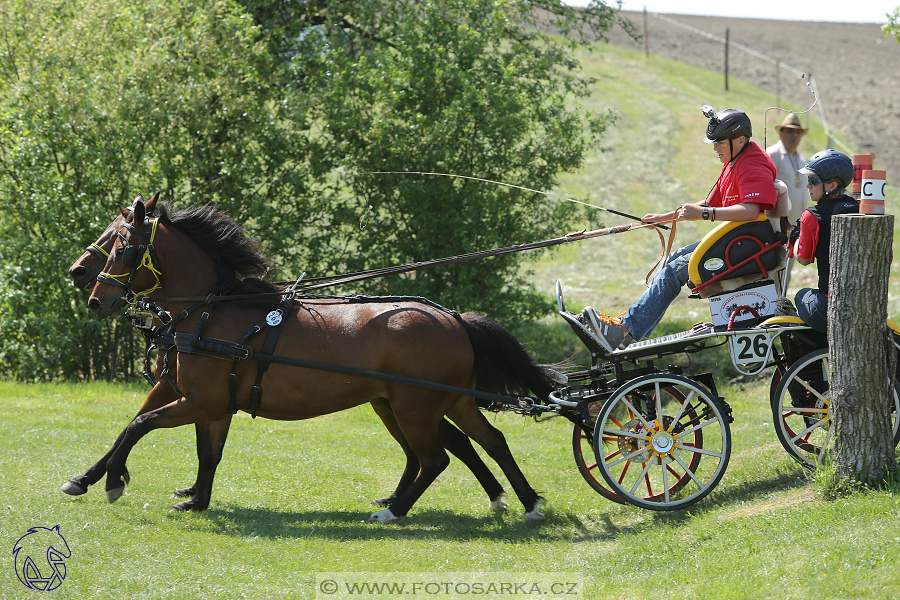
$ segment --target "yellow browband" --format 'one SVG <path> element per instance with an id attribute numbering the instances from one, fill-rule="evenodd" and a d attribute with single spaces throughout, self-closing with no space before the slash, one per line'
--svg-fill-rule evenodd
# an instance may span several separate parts
<path id="1" fill-rule="evenodd" d="M 134 293 L 135 297 L 149 294 L 156 290 L 161 284 L 160 278 L 161 272 L 156 269 L 153 264 L 152 258 L 150 254 L 150 247 L 153 243 L 158 224 L 158 218 L 153 220 L 152 225 L 150 239 L 149 243 L 146 248 L 139 264 L 135 267 L 135 271 L 143 266 L 152 272 L 157 282 L 149 289 L 139 292 Z M 121 284 L 120 278 L 128 277 L 130 272 L 115 275 L 104 272 L 101 276 L 117 281 Z M 110 254 L 104 252 L 108 256 Z"/>

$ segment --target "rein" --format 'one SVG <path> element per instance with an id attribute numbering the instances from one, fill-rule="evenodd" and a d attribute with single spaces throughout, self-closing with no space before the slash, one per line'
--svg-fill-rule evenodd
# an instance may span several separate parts
<path id="1" fill-rule="evenodd" d="M 671 221 L 672 225 L 667 242 L 659 228 L 670 228 L 656 224 L 638 224 L 634 223 L 590 231 L 573 232 L 553 239 L 488 250 L 432 260 L 345 274 L 306 279 L 309 284 L 296 287 L 296 292 L 303 293 L 319 289 L 413 271 L 434 266 L 454 264 L 484 258 L 565 244 L 570 242 L 611 235 L 646 228 L 654 228 L 660 237 L 662 248 L 660 257 L 647 276 L 647 283 L 652 274 L 669 254 L 674 241 L 675 221 Z M 255 298 L 267 296 L 281 296 L 281 291 L 271 293 L 235 295 L 224 296 L 220 295 L 170 297 L 165 299 L 169 301 L 196 302 L 209 302 Z M 151 298 L 153 300 L 164 298 Z"/>

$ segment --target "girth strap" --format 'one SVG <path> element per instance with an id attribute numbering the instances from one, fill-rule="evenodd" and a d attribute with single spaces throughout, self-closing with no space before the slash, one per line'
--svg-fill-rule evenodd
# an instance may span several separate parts
<path id="1" fill-rule="evenodd" d="M 249 408 L 253 419 L 254 418 L 261 404 L 262 391 L 261 384 L 263 376 L 271 364 L 269 361 L 257 360 L 257 374 L 255 382 L 251 392 Z M 262 350 L 263 354 L 271 355 L 274 351 L 281 333 L 287 320 L 286 318 L 282 318 L 281 322 L 274 326 L 270 326 Z"/>
<path id="2" fill-rule="evenodd" d="M 266 319 L 266 324 L 270 327 L 263 345 L 262 353 L 269 355 L 273 353 L 288 316 L 293 305 L 293 296 L 290 295 L 282 300 L 278 309 L 269 313 Z M 263 376 L 270 365 L 270 361 L 257 360 L 257 376 L 251 391 L 249 408 L 252 418 L 255 418 L 260 405 L 263 391 L 261 384 Z M 236 372 L 237 364 L 242 360 L 237 355 L 233 355 L 232 366 L 229 376 L 228 386 L 230 399 L 227 411 L 230 414 L 237 414 L 237 389 Z M 248 332 L 236 346 L 246 348 L 250 353 L 243 361 L 247 361 L 252 354 L 251 346 L 243 346 L 247 339 L 262 329 L 263 325 L 257 325 Z"/>

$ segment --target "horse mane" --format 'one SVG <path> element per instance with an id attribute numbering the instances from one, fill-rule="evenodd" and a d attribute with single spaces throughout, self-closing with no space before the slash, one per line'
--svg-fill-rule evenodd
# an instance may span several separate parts
<path id="1" fill-rule="evenodd" d="M 176 228 L 211 255 L 217 261 L 218 281 L 213 293 L 228 295 L 263 294 L 275 294 L 283 292 L 284 288 L 262 279 L 269 271 L 271 264 L 265 257 L 260 243 L 248 235 L 243 226 L 213 205 L 203 205 L 175 212 L 167 205 L 161 204 L 155 209 L 162 224 Z M 271 296 L 269 300 L 259 299 L 254 303 L 278 304 L 278 296 Z"/>

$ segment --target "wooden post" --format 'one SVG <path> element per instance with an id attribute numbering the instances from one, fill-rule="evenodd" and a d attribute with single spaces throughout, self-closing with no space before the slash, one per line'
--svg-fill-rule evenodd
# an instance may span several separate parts
<path id="1" fill-rule="evenodd" d="M 729 41 L 730 29 L 726 27 L 725 44 L 725 66 L 724 70 L 725 80 L 725 90 L 728 91 L 729 87 L 728 80 L 729 60 Z"/>
<path id="2" fill-rule="evenodd" d="M 829 398 L 834 417 L 834 468 L 839 473 L 865 482 L 882 474 L 895 460 L 890 414 L 894 411 L 893 384 L 895 378 L 896 356 L 890 334 L 886 328 L 888 285 L 894 219 L 892 215 L 837 215 L 833 217 L 829 259 L 831 264 L 828 315 L 828 335 L 832 374 Z"/>
<path id="3" fill-rule="evenodd" d="M 644 35 L 645 56 L 649 58 L 649 38 L 648 23 L 647 10 L 645 5 L 643 13 Z"/>

